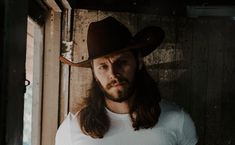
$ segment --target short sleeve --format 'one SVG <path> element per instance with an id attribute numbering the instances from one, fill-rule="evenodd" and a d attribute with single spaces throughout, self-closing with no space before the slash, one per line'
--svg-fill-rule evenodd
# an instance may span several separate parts
<path id="1" fill-rule="evenodd" d="M 71 117 L 72 117 L 70 113 L 68 115 L 58 129 L 56 134 L 55 141 L 55 145 L 71 145 L 71 140 L 70 123 Z"/>
<path id="2" fill-rule="evenodd" d="M 190 114 L 185 113 L 182 109 L 182 121 L 180 126 L 181 126 L 180 130 L 179 141 L 179 145 L 196 145 L 196 144 L 198 140 L 196 133 L 196 129 L 193 121 L 189 115 Z"/>

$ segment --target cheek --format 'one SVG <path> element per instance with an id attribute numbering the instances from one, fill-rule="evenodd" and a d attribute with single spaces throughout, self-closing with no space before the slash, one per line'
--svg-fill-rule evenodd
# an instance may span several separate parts
<path id="1" fill-rule="evenodd" d="M 108 82 L 107 78 L 103 75 L 94 73 L 95 75 L 96 80 L 99 81 L 100 84 L 104 87 Z"/>
<path id="2" fill-rule="evenodd" d="M 125 76 L 123 77 L 125 77 L 131 82 L 132 82 L 135 76 L 136 68 L 136 67 L 134 64 L 135 67 L 129 67 L 125 69 L 125 74 L 124 72 Z"/>

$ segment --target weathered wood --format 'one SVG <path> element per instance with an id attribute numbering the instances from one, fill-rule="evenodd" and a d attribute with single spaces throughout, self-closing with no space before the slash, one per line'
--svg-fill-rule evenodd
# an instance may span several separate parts
<path id="1" fill-rule="evenodd" d="M 59 112 L 60 110 L 59 117 L 59 122 L 62 123 L 62 122 L 67 115 L 69 110 L 69 86 L 70 68 L 68 65 L 61 63 L 60 88 L 60 107 Z M 72 49 L 73 43 L 71 40 L 71 21 L 70 23 L 71 17 L 71 9 L 69 8 L 65 10 L 64 10 L 62 14 L 62 37 L 62 42 L 61 55 L 63 55 L 67 58 L 70 59 L 72 56 Z M 65 4 L 65 0 L 63 1 Z M 66 7 L 68 7 L 67 5 Z"/>
<path id="2" fill-rule="evenodd" d="M 33 91 L 32 100 L 32 132 L 31 137 L 32 141 L 31 144 L 34 145 L 40 145 L 41 139 L 41 122 L 42 96 L 42 81 L 43 75 L 42 77 L 43 67 L 43 35 L 44 29 L 35 23 L 34 24 L 34 40 L 37 40 L 35 41 L 34 42 L 34 51 L 33 70 L 33 84 L 32 93 Z"/>
<path id="3" fill-rule="evenodd" d="M 108 0 L 110 1 L 102 0 L 95 0 L 97 1 L 89 0 L 78 0 L 80 1 L 73 0 L 68 1 L 70 2 L 73 8 L 80 9 L 100 10 L 105 11 L 127 12 L 138 13 L 148 13 L 162 15 L 166 16 L 179 15 L 186 15 L 185 6 L 185 1 L 172 1 L 166 0 L 162 1 L 142 0 L 135 1 L 131 0 L 120 1 L 118 0 Z"/>
<path id="4" fill-rule="evenodd" d="M 42 122 L 42 137 L 41 144 L 44 145 L 54 145 L 55 135 L 58 125 L 58 119 L 59 94 L 59 61 L 58 59 L 60 55 L 60 38 L 61 26 L 60 28 L 61 20 L 61 14 L 56 12 L 51 11 L 50 15 L 45 25 L 45 38 L 44 63 L 43 84 L 43 89 Z"/>
<path id="5" fill-rule="evenodd" d="M 62 12 L 62 11 L 55 1 L 56 0 L 43 0 L 43 3 L 44 1 L 47 5 L 48 6 L 54 11 L 57 12 Z"/>
<path id="6" fill-rule="evenodd" d="M 205 115 L 206 122 L 205 120 L 206 126 L 205 135 L 206 141 L 205 139 L 205 144 L 210 144 L 219 145 L 221 144 L 220 137 L 221 135 L 220 130 L 221 130 L 219 125 L 221 117 L 220 118 L 221 112 L 221 94 L 223 75 L 223 42 L 224 37 L 222 31 L 224 31 L 223 26 L 224 21 L 219 19 L 210 19 L 206 20 L 206 24 L 204 26 L 207 30 L 208 36 L 207 40 L 208 48 L 208 64 L 207 91 L 207 95 L 206 99 L 207 105 Z"/>
<path id="7" fill-rule="evenodd" d="M 73 36 L 74 40 L 73 57 L 73 61 L 78 62 L 88 59 L 88 55 L 86 41 L 87 32 L 89 23 L 97 20 L 97 11 L 89 11 L 89 14 L 87 10 L 75 10 L 74 17 Z M 71 68 L 70 87 L 70 91 L 69 110 L 75 112 L 76 112 L 76 106 L 80 99 L 87 96 L 87 90 L 90 88 L 89 83 L 91 80 L 91 70 L 86 68 L 73 67 Z"/>
<path id="8" fill-rule="evenodd" d="M 221 139 L 221 144 L 226 145 L 231 145 L 235 143 L 235 128 L 234 124 L 235 116 L 234 108 L 235 104 L 235 91 L 234 87 L 235 77 L 235 43 L 234 39 L 235 31 L 235 23 L 234 19 L 229 21 L 225 21 L 224 25 L 223 26 L 222 36 L 224 37 L 223 42 L 221 42 L 223 46 L 223 70 L 222 91 L 220 95 L 221 95 L 221 118 L 219 124 L 221 126 L 219 126 L 221 134 L 220 133 Z"/>
<path id="9" fill-rule="evenodd" d="M 191 96 L 192 94 L 192 101 L 194 102 L 192 105 L 192 113 L 196 119 L 195 122 L 197 126 L 198 135 L 199 139 L 199 144 L 205 144 L 205 140 L 206 140 L 204 132 L 205 132 L 206 126 L 205 118 L 206 110 L 206 101 L 207 93 L 208 63 L 208 42 L 207 38 L 209 37 L 208 34 L 207 28 L 205 27 L 204 26 L 207 21 L 205 20 L 197 21 L 195 20 L 193 24 L 193 31 L 192 56 L 191 60 L 192 70 L 192 91 Z"/>
<path id="10" fill-rule="evenodd" d="M 177 39 L 177 46 L 176 48 L 180 49 L 183 51 L 182 54 L 183 59 L 178 63 L 176 65 L 184 64 L 183 67 L 185 70 L 178 79 L 176 84 L 175 84 L 177 88 L 175 91 L 174 99 L 175 98 L 177 98 L 177 103 L 184 107 L 185 109 L 185 111 L 189 112 L 193 120 L 196 120 L 191 112 L 192 108 L 191 107 L 193 103 L 192 98 L 192 94 L 191 96 L 192 90 L 192 61 L 191 57 L 192 59 L 193 30 L 193 21 L 190 19 L 185 18 L 181 18 L 178 23 L 178 34 L 175 36 L 179 37 L 175 39 Z"/>

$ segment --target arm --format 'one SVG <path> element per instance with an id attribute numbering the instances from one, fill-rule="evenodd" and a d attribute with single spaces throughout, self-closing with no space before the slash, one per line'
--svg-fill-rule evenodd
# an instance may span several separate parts
<path id="1" fill-rule="evenodd" d="M 180 124 L 179 140 L 179 145 L 196 145 L 198 140 L 196 133 L 196 129 L 193 121 L 189 115 L 190 114 L 185 113 L 182 109 L 182 115 L 181 119 L 182 118 L 180 123 L 181 125 Z"/>

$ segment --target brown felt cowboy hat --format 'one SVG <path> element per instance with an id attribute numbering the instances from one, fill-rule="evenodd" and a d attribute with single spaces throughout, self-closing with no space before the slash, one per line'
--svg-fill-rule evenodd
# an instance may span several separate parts
<path id="1" fill-rule="evenodd" d="M 152 26 L 147 27 L 138 32 L 136 35 L 132 36 L 128 28 L 114 18 L 112 17 L 108 17 L 100 21 L 94 22 L 93 22 L 89 25 L 87 37 L 88 56 L 89 56 L 87 60 L 79 62 L 72 62 L 61 56 L 60 59 L 61 62 L 68 64 L 72 66 L 83 67 L 90 67 L 90 63 L 93 59 L 117 53 L 134 49 L 138 49 L 143 57 L 147 55 L 157 48 L 160 45 L 164 38 L 165 34 L 163 30 L 160 27 Z"/>

